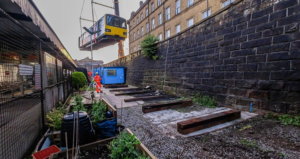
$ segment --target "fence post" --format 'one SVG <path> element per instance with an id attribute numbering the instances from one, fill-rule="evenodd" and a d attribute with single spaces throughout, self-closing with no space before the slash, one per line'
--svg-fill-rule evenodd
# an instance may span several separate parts
<path id="1" fill-rule="evenodd" d="M 46 129 L 45 128 L 45 116 L 44 111 L 45 113 L 44 108 L 44 102 L 43 89 L 44 91 L 43 86 L 43 60 L 44 58 L 41 45 L 41 40 L 39 40 L 39 51 L 40 57 L 39 55 L 40 65 L 40 72 L 41 76 L 40 77 L 41 83 L 40 94 L 41 106 L 41 110 L 42 126 L 42 130 Z"/>

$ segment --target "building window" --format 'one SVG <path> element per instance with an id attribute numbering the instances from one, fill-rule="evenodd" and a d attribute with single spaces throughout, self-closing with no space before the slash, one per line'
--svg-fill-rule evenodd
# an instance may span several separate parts
<path id="1" fill-rule="evenodd" d="M 170 18 L 170 8 L 169 6 L 166 10 L 166 20 L 169 20 Z"/>
<path id="2" fill-rule="evenodd" d="M 152 3 L 151 6 L 151 12 L 155 11 L 154 10 L 154 3 Z"/>
<path id="3" fill-rule="evenodd" d="M 141 13 L 141 22 L 143 19 L 143 13 Z"/>
<path id="4" fill-rule="evenodd" d="M 202 13 L 202 15 L 203 19 L 208 17 L 209 15 L 210 17 L 211 11 L 210 9 Z"/>
<path id="5" fill-rule="evenodd" d="M 161 4 L 161 0 L 158 0 L 158 6 L 162 5 Z"/>
<path id="6" fill-rule="evenodd" d="M 139 30 L 137 30 L 137 38 L 139 38 Z"/>
<path id="7" fill-rule="evenodd" d="M 194 0 L 188 0 L 188 7 L 192 6 L 194 2 Z"/>
<path id="8" fill-rule="evenodd" d="M 138 45 L 138 50 L 140 50 L 140 45 Z"/>
<path id="9" fill-rule="evenodd" d="M 146 14 L 145 12 L 146 16 L 147 17 L 149 13 L 148 8 L 146 10 Z"/>
<path id="10" fill-rule="evenodd" d="M 180 13 L 180 0 L 177 0 L 176 3 L 176 15 Z"/>
<path id="11" fill-rule="evenodd" d="M 149 23 L 147 23 L 146 26 L 146 31 L 148 34 L 149 30 Z"/>
<path id="12" fill-rule="evenodd" d="M 136 23 L 137 25 L 139 22 L 139 18 L 137 16 Z"/>
<path id="13" fill-rule="evenodd" d="M 233 2 L 233 0 L 227 0 L 222 3 L 222 7 L 225 7 Z"/>
<path id="14" fill-rule="evenodd" d="M 135 27 L 135 21 L 133 21 L 133 27 Z"/>
<path id="15" fill-rule="evenodd" d="M 57 80 L 56 82 L 57 79 L 56 78 L 56 65 L 55 61 L 56 61 L 55 57 L 54 57 L 47 53 L 45 53 L 46 64 L 46 68 L 47 76 L 48 86 L 55 84 L 56 84 Z"/>
<path id="16" fill-rule="evenodd" d="M 136 46 L 135 46 L 133 51 L 135 52 L 136 50 Z"/>
<path id="17" fill-rule="evenodd" d="M 133 33 L 133 37 L 134 41 L 136 40 L 135 37 L 135 33 Z"/>
<path id="18" fill-rule="evenodd" d="M 158 16 L 158 25 L 161 25 L 162 23 L 162 17 L 161 12 Z"/>
<path id="19" fill-rule="evenodd" d="M 155 19 L 152 19 L 152 31 L 155 27 Z"/>
<path id="20" fill-rule="evenodd" d="M 145 35 L 144 34 L 144 30 L 142 26 L 141 31 L 141 36 Z"/>
<path id="21" fill-rule="evenodd" d="M 167 30 L 166 35 L 167 38 L 171 37 L 170 36 L 170 30 Z"/>
<path id="22" fill-rule="evenodd" d="M 158 39 L 159 37 L 159 41 L 162 41 L 162 34 L 159 34 Z"/>
<path id="23" fill-rule="evenodd" d="M 191 27 L 193 24 L 193 18 L 192 18 L 188 20 L 188 27 Z"/>
<path id="24" fill-rule="evenodd" d="M 176 34 L 180 32 L 180 24 L 176 26 Z"/>

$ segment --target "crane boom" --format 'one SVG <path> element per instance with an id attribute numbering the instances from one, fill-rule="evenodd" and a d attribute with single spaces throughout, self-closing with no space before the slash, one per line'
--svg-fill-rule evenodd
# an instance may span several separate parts
<path id="1" fill-rule="evenodd" d="M 120 58 L 124 57 L 123 42 L 121 39 L 119 43 L 118 41 L 118 58 Z M 114 0 L 114 4 L 115 14 L 117 16 L 119 16 L 119 4 L 118 0 Z"/>

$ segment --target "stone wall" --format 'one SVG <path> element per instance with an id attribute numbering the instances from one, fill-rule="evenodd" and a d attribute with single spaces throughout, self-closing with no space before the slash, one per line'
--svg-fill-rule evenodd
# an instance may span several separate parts
<path id="1" fill-rule="evenodd" d="M 252 102 L 254 107 L 283 113 L 300 113 L 300 104 L 300 34 L 299 28 L 300 16 L 300 7 L 299 0 L 286 0 L 282 1 L 276 0 L 262 0 L 244 0 L 242 1 L 237 1 L 232 5 L 211 16 L 209 19 L 202 21 L 185 31 L 181 34 L 159 44 L 158 54 L 160 59 L 156 61 L 145 58 L 140 52 L 136 52 L 116 61 L 106 64 L 106 66 L 127 66 L 127 83 L 139 86 L 146 85 L 151 85 L 178 94 L 192 94 L 198 92 L 212 96 L 217 100 L 219 105 L 228 106 L 248 106 Z"/>

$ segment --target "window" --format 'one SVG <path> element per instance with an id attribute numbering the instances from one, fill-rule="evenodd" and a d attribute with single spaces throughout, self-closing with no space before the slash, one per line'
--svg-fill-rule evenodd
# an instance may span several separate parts
<path id="1" fill-rule="evenodd" d="M 141 18 L 141 22 L 143 19 L 143 13 L 141 13 L 141 17 L 140 15 Z"/>
<path id="2" fill-rule="evenodd" d="M 154 10 L 154 3 L 152 3 L 151 6 L 151 12 L 155 11 Z"/>
<path id="3" fill-rule="evenodd" d="M 138 45 L 138 50 L 140 50 L 140 45 Z"/>
<path id="4" fill-rule="evenodd" d="M 149 23 L 147 23 L 146 26 L 146 31 L 148 34 L 149 30 Z"/>
<path id="5" fill-rule="evenodd" d="M 211 12 L 210 9 L 202 13 L 202 17 L 203 19 L 208 17 L 208 15 L 209 17 Z"/>
<path id="6" fill-rule="evenodd" d="M 158 16 L 158 25 L 161 25 L 162 23 L 162 19 L 161 12 Z"/>
<path id="7" fill-rule="evenodd" d="M 158 6 L 162 5 L 161 4 L 161 0 L 158 0 Z"/>
<path id="8" fill-rule="evenodd" d="M 152 31 L 155 27 L 155 19 L 152 19 Z"/>
<path id="9" fill-rule="evenodd" d="M 180 32 L 180 25 L 177 25 L 176 28 L 176 34 Z"/>
<path id="10" fill-rule="evenodd" d="M 107 70 L 107 76 L 116 76 L 116 70 Z"/>
<path id="11" fill-rule="evenodd" d="M 106 15 L 106 24 L 110 26 L 119 27 L 125 28 L 126 30 L 126 20 L 122 18 L 111 15 Z M 134 25 L 134 22 L 133 23 Z"/>
<path id="12" fill-rule="evenodd" d="M 166 20 L 169 20 L 170 18 L 170 8 L 169 6 L 166 10 Z"/>
<path id="13" fill-rule="evenodd" d="M 148 8 L 146 10 L 145 16 L 146 15 L 145 17 L 147 17 L 149 13 Z"/>
<path id="14" fill-rule="evenodd" d="M 140 23 L 139 22 L 139 18 L 137 16 L 136 20 L 136 24 Z"/>
<path id="15" fill-rule="evenodd" d="M 134 53 L 136 51 L 136 47 L 134 47 Z"/>
<path id="16" fill-rule="evenodd" d="M 225 7 L 234 1 L 232 0 L 227 0 L 222 3 L 222 7 Z"/>
<path id="17" fill-rule="evenodd" d="M 139 30 L 137 30 L 137 38 L 139 38 Z"/>
<path id="18" fill-rule="evenodd" d="M 188 0 L 188 7 L 192 6 L 194 1 L 195 0 Z"/>
<path id="19" fill-rule="evenodd" d="M 159 37 L 159 41 L 162 41 L 162 34 L 159 34 L 158 39 Z"/>
<path id="20" fill-rule="evenodd" d="M 135 27 L 135 21 L 133 21 L 133 27 Z"/>
<path id="21" fill-rule="evenodd" d="M 46 64 L 46 68 L 47 76 L 48 86 L 55 84 L 56 84 L 56 66 L 55 59 L 56 61 L 55 57 L 54 57 L 47 53 L 45 53 Z"/>
<path id="22" fill-rule="evenodd" d="M 135 33 L 133 33 L 133 37 L 134 41 L 136 40 L 135 37 Z"/>
<path id="23" fill-rule="evenodd" d="M 176 3 L 176 15 L 180 13 L 180 0 L 177 0 Z"/>
<path id="24" fill-rule="evenodd" d="M 193 18 L 192 18 L 188 20 L 188 27 L 191 27 L 193 24 Z"/>
<path id="25" fill-rule="evenodd" d="M 144 30 L 142 26 L 141 31 L 141 36 L 145 35 L 144 34 Z"/>
<path id="26" fill-rule="evenodd" d="M 167 38 L 171 37 L 170 36 L 170 30 L 167 30 L 166 35 Z"/>

